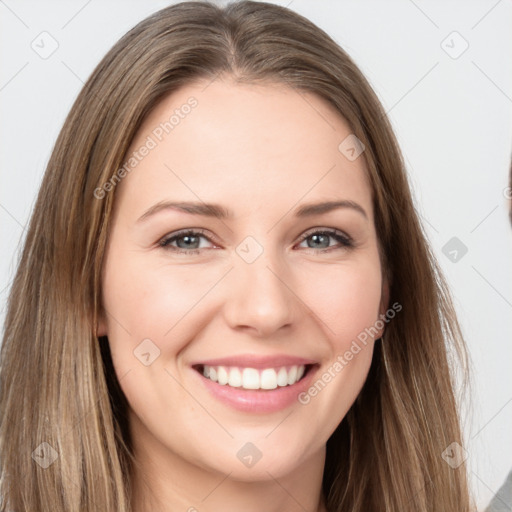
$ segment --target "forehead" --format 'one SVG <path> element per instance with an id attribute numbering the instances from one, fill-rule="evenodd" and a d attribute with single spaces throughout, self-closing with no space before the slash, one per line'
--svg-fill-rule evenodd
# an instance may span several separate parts
<path id="1" fill-rule="evenodd" d="M 229 202 L 236 213 L 277 203 L 292 206 L 302 199 L 358 199 L 371 214 L 371 194 L 363 154 L 355 160 L 349 160 L 338 146 L 353 132 L 345 119 L 325 100 L 314 94 L 294 89 L 283 84 L 237 84 L 230 80 L 201 81 L 182 87 L 162 100 L 147 117 L 133 140 L 125 161 L 144 146 L 151 147 L 136 164 L 116 192 L 123 202 L 129 201 L 132 207 L 165 198 L 224 203 Z"/>

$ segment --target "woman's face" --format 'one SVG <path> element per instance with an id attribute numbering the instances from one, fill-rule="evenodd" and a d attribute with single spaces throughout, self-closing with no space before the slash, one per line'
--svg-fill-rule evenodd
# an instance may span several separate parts
<path id="1" fill-rule="evenodd" d="M 387 285 L 383 282 L 374 223 L 370 186 L 366 176 L 364 156 L 354 144 L 348 124 L 323 99 L 279 85 L 237 85 L 227 80 L 192 84 L 170 95 L 153 110 L 134 139 L 127 158 L 132 167 L 115 187 L 116 201 L 103 272 L 103 309 L 97 335 L 107 335 L 117 376 L 130 406 L 130 427 L 138 454 L 149 454 L 154 464 L 176 461 L 244 480 L 278 478 L 308 463 L 323 461 L 326 441 L 351 407 L 365 381 L 372 357 L 374 341 L 383 329 L 368 331 L 387 308 Z M 340 207 L 311 208 L 311 204 L 342 202 Z"/>

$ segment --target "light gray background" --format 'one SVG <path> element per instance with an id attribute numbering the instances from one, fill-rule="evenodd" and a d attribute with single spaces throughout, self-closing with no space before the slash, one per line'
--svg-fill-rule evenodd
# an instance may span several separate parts
<path id="1" fill-rule="evenodd" d="M 371 82 L 390 117 L 405 156 L 413 190 L 429 239 L 450 283 L 474 364 L 472 415 L 464 416 L 473 490 L 482 509 L 499 488 L 512 464 L 512 229 L 508 221 L 507 184 L 512 145 L 512 4 L 511 0 L 467 1 L 321 1 L 287 0 L 279 3 L 301 13 L 328 32 L 354 59 Z M 97 63 L 120 36 L 149 14 L 173 2 L 163 1 L 28 1 L 0 0 L 0 237 L 0 297 L 2 326 L 5 316 L 5 306 L 23 235 L 52 146 L 76 95 Z M 443 248 L 454 236 L 469 249 L 454 262 L 453 247 Z M 44 59 L 37 53 L 52 50 L 52 44 L 59 47 Z"/>

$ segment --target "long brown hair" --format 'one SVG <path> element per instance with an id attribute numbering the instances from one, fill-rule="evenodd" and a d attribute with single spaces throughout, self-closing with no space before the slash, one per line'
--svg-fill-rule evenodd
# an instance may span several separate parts
<path id="1" fill-rule="evenodd" d="M 385 341 L 376 345 L 369 376 L 356 402 L 328 441 L 323 487 L 329 512 L 370 512 L 374 511 L 465 512 L 471 509 L 465 465 L 453 467 L 441 456 L 452 443 L 462 444 L 452 365 L 466 368 L 465 346 L 446 284 L 431 252 L 413 204 L 404 164 L 392 128 L 373 90 L 352 60 L 325 32 L 289 9 L 261 2 L 241 1 L 222 8 L 205 2 L 186 2 L 165 8 L 137 24 L 105 56 L 86 83 L 73 106 L 58 137 L 40 189 L 9 298 L 1 353 L 0 388 L 0 452 L 2 509 L 61 512 L 103 510 L 130 511 L 132 455 L 126 412 L 127 404 L 114 373 L 106 339 L 95 337 L 95 326 L 101 306 L 101 271 L 115 194 L 113 190 L 98 200 L 96 192 L 122 165 L 131 142 L 146 115 L 168 94 L 195 80 L 229 76 L 243 83 L 276 82 L 323 97 L 338 110 L 367 149 L 364 153 L 373 194 L 376 229 L 390 286 L 390 303 L 398 302 L 404 308 L 386 328 Z"/>

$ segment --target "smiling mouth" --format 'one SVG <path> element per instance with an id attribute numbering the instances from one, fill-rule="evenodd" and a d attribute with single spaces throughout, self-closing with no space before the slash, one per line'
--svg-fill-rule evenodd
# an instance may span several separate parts
<path id="1" fill-rule="evenodd" d="M 217 383 L 221 385 L 248 390 L 272 390 L 292 386 L 303 379 L 310 371 L 314 364 L 281 366 L 277 368 L 271 368 L 257 369 L 248 367 L 228 366 L 214 366 L 199 364 L 192 367 L 205 378 Z"/>

